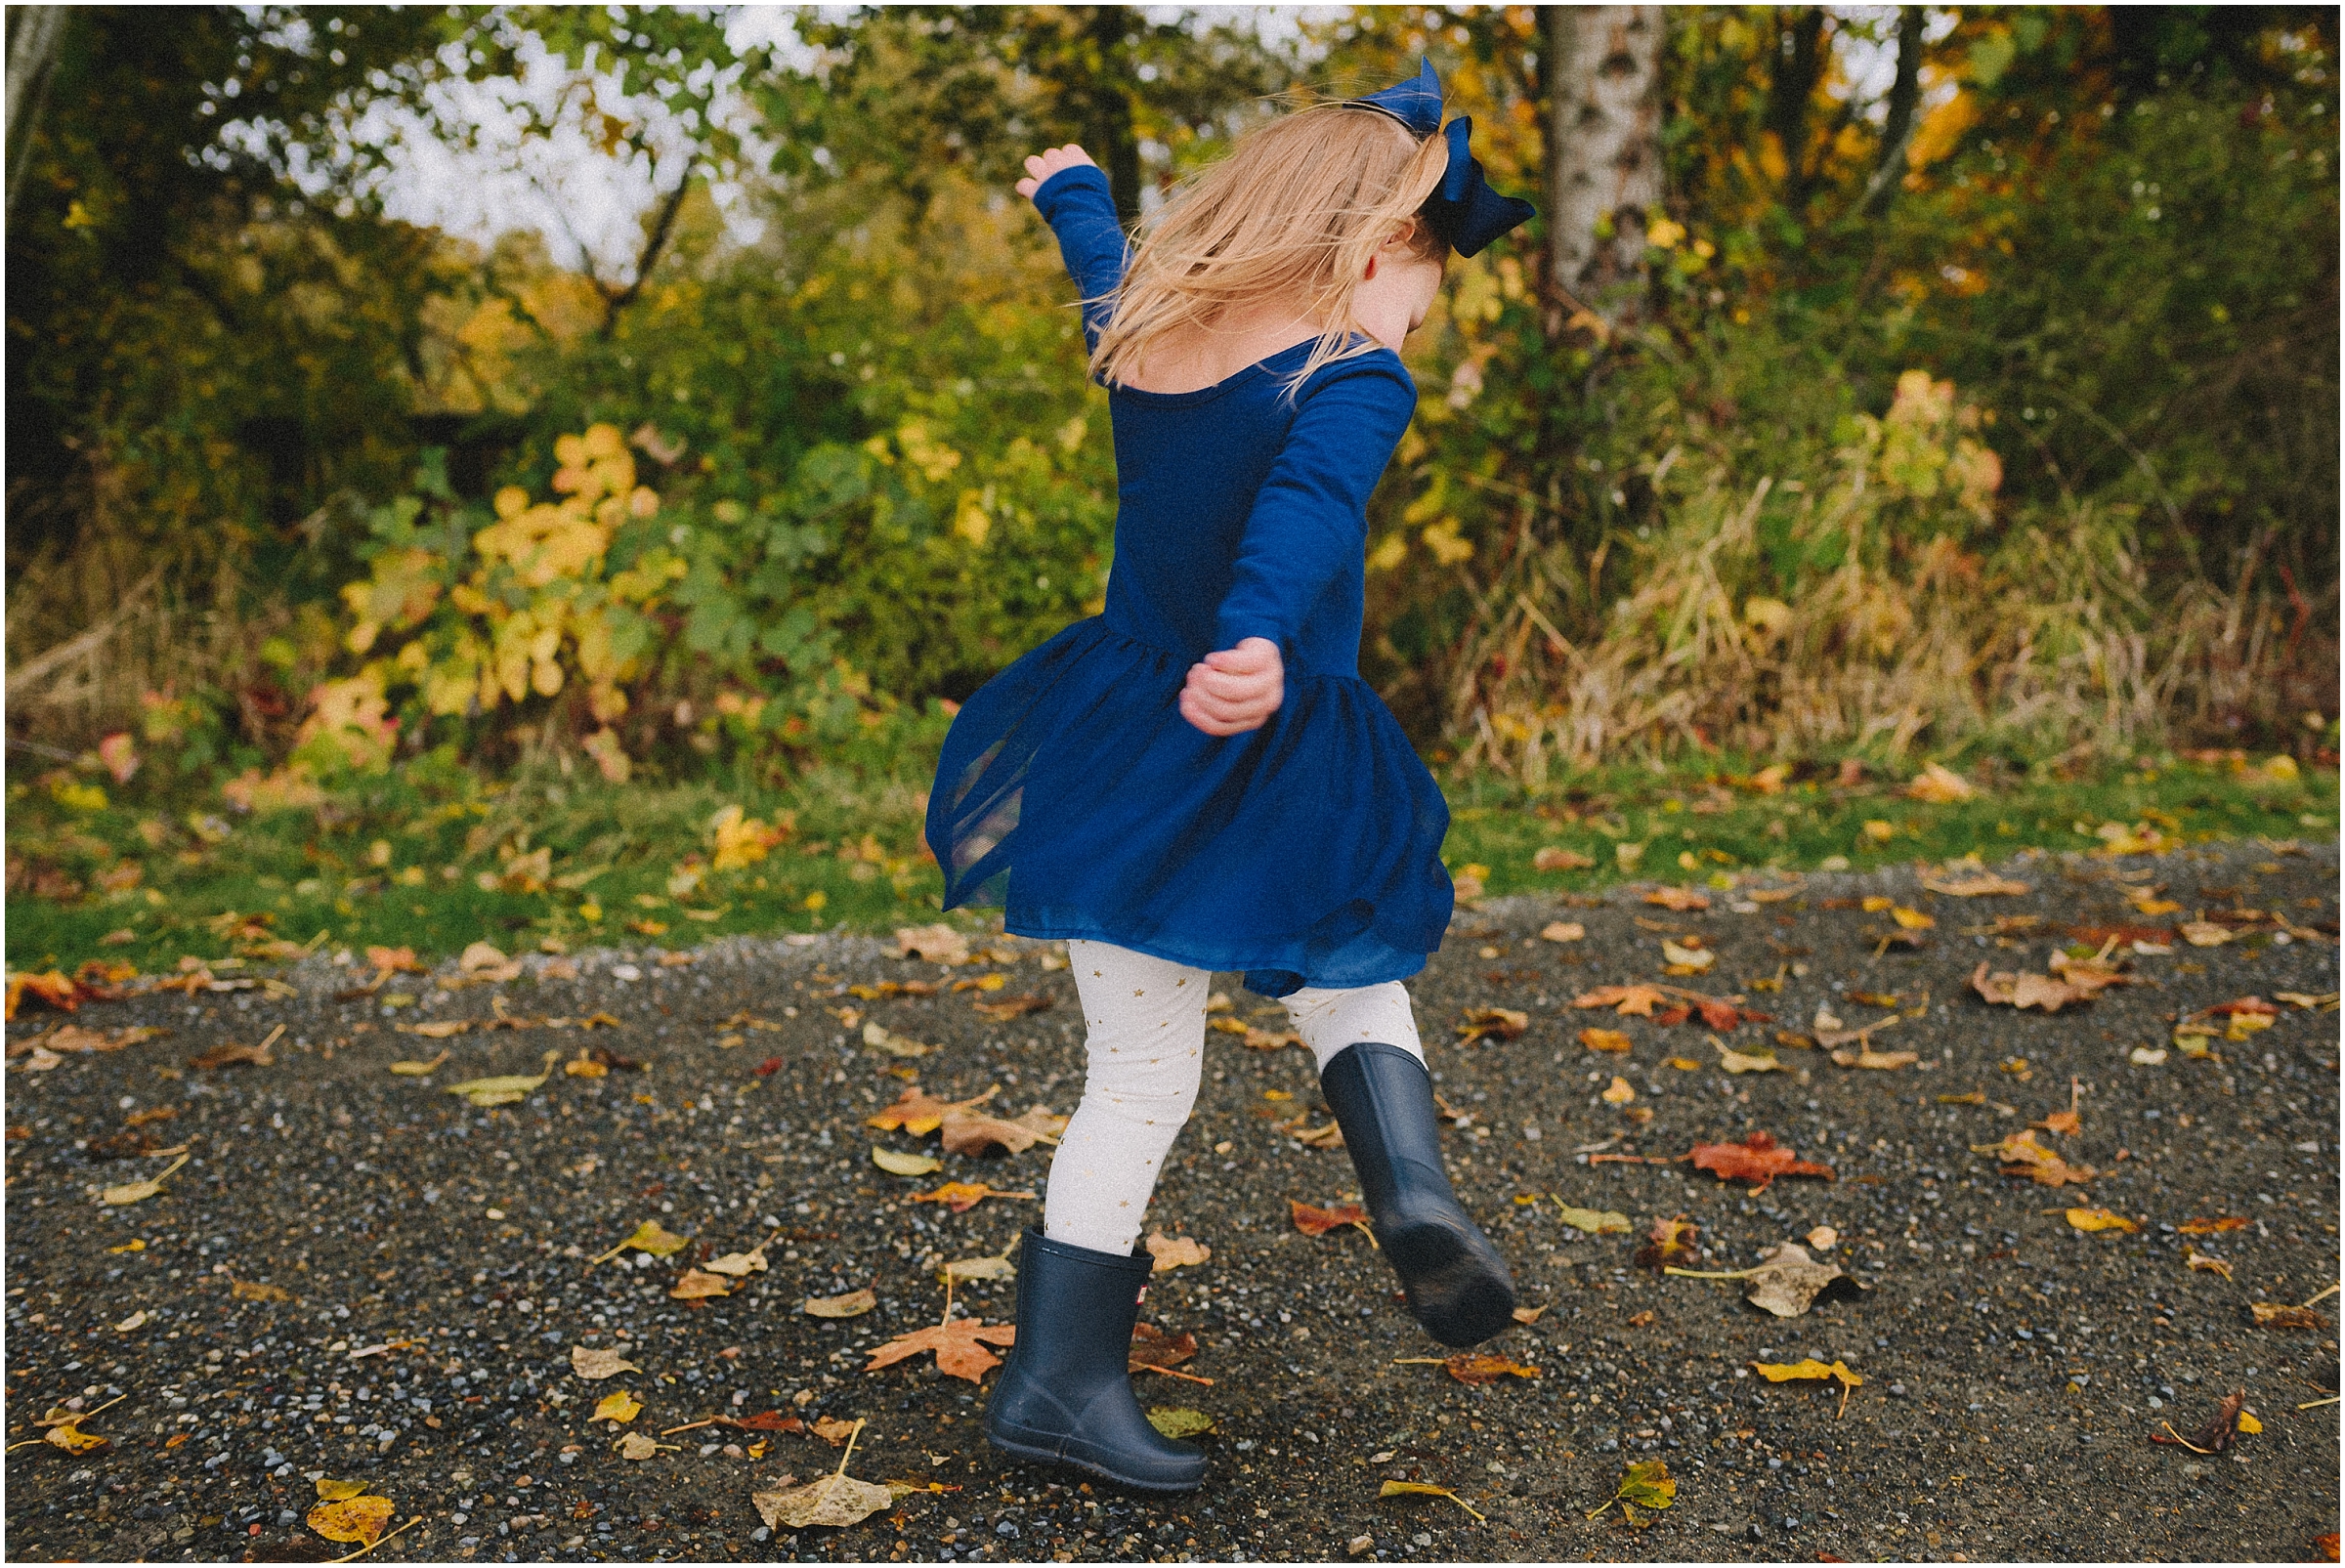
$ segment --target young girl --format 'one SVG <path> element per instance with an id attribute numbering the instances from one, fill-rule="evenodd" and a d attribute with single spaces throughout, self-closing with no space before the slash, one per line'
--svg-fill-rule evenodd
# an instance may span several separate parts
<path id="1" fill-rule="evenodd" d="M 1416 391 L 1395 351 L 1429 310 L 1450 249 L 1470 256 L 1532 211 L 1484 186 L 1464 117 L 1440 132 L 1440 85 L 1428 63 L 1415 80 L 1357 101 L 1310 107 L 1258 130 L 1168 202 L 1129 259 L 1103 174 L 1074 146 L 1033 156 L 1018 187 L 1053 228 L 1081 295 L 1093 374 L 1110 387 L 1121 500 L 1106 606 L 1017 660 L 961 707 L 944 748 L 925 830 L 946 876 L 946 906 L 1002 900 L 1009 932 L 1065 940 L 1088 1027 L 1087 1088 L 1052 1162 L 1042 1227 L 1021 1248 L 1015 1346 L 987 1410 L 995 1446 L 1149 1490 L 1187 1491 L 1203 1479 L 1203 1453 L 1149 1426 L 1127 1377 L 1127 1352 L 1152 1258 L 1135 1245 L 1155 1179 L 1199 1089 L 1210 973 L 1244 970 L 1249 989 L 1286 1001 L 1352 1157 L 1375 1232 L 1421 1324 L 1446 1345 L 1472 1345 L 1508 1326 L 1514 1301 L 1507 1265 L 1457 1201 L 1443 1171 L 1428 1072 L 1403 985 L 1443 939 L 1453 892 L 1438 855 L 1449 819 L 1439 789 L 1356 666 L 1363 609 L 1365 504 L 1413 414 Z"/>

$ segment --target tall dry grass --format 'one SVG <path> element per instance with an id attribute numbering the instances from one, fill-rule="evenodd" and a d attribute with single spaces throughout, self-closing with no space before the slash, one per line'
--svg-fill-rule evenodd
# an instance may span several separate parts
<path id="1" fill-rule="evenodd" d="M 1661 521 L 1646 539 L 1618 541 L 1636 555 L 1628 593 L 1600 603 L 1607 545 L 1591 557 L 1519 530 L 1514 550 L 1476 591 L 1474 623 L 1445 667 L 1446 724 L 1462 767 L 1485 766 L 1537 789 L 1556 768 L 1718 747 L 1758 757 L 1867 754 L 1889 763 L 1984 750 L 2019 758 L 2110 754 L 2295 728 L 2305 711 L 2335 712 L 2335 587 L 2317 603 L 2258 585 L 2263 534 L 2228 582 L 2152 583 L 2129 512 L 2076 500 L 2052 517 L 2007 524 L 1994 515 L 1999 471 L 1946 386 L 1914 372 L 1901 381 L 1897 403 L 1802 477 L 1738 475 L 1729 459 L 1670 451 L 1652 473 Z"/>

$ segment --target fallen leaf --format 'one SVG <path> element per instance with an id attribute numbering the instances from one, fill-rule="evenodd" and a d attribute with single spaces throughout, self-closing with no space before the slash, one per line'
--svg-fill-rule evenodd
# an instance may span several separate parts
<path id="1" fill-rule="evenodd" d="M 424 1023 L 394 1025 L 394 1032 L 412 1035 L 429 1039 L 444 1039 L 467 1033 L 473 1026 L 469 1020 L 443 1020 Z"/>
<path id="2" fill-rule="evenodd" d="M 49 1422 L 42 1439 L 49 1444 L 71 1454 L 84 1454 L 107 1446 L 110 1440 L 103 1435 L 82 1431 L 77 1423 L 90 1418 L 82 1412 L 65 1413 L 62 1418 Z"/>
<path id="3" fill-rule="evenodd" d="M 1046 995 L 1027 994 L 992 1001 L 973 1001 L 973 1009 L 981 1015 L 999 1022 L 1005 1022 L 1026 1014 L 1048 1009 L 1053 1005 L 1053 999 Z"/>
<path id="4" fill-rule="evenodd" d="M 1177 1440 L 1216 1432 L 1214 1419 L 1193 1408 L 1152 1407 L 1145 1412 L 1147 1420 L 1167 1439 Z"/>
<path id="5" fill-rule="evenodd" d="M 9 1046 L 9 1055 L 15 1055 L 38 1047 L 64 1053 L 108 1052 L 125 1048 L 168 1032 L 158 1026 L 131 1026 L 109 1032 L 95 1030 L 73 1023 L 68 1023 L 33 1039 L 21 1040 Z"/>
<path id="6" fill-rule="evenodd" d="M 899 1176 L 915 1177 L 932 1173 L 943 1168 L 943 1161 L 925 1155 L 890 1149 L 875 1145 L 872 1149 L 872 1161 L 882 1169 Z"/>
<path id="7" fill-rule="evenodd" d="M 1136 1372 L 1146 1368 L 1168 1369 L 1193 1359 L 1199 1349 L 1195 1335 L 1186 1332 L 1174 1334 L 1153 1324 L 1136 1322 L 1128 1353 L 1128 1372 Z"/>
<path id="8" fill-rule="evenodd" d="M 949 924 L 936 923 L 923 926 L 894 929 L 899 957 L 917 958 L 948 965 L 958 965 L 969 961 L 966 937 Z"/>
<path id="9" fill-rule="evenodd" d="M 643 1407 L 628 1390 L 619 1390 L 605 1396 L 597 1402 L 589 1420 L 606 1420 L 621 1425 L 633 1420 Z"/>
<path id="10" fill-rule="evenodd" d="M 1553 943 L 1567 944 L 1584 940 L 1586 935 L 1585 925 L 1580 922 L 1556 920 L 1548 924 L 1539 932 L 1542 939 Z"/>
<path id="11" fill-rule="evenodd" d="M 1937 923 L 1935 917 L 1923 911 L 1897 905 L 1890 911 L 1896 923 L 1905 930 L 1921 930 L 1934 928 Z"/>
<path id="12" fill-rule="evenodd" d="M 519 978 L 523 967 L 519 959 L 509 959 L 502 952 L 487 942 L 474 942 L 464 949 L 458 959 L 458 970 L 474 983 L 499 984 Z"/>
<path id="13" fill-rule="evenodd" d="M 1593 869 L 1597 863 L 1592 857 L 1564 847 L 1549 845 L 1540 847 L 1534 854 L 1533 864 L 1535 870 L 1548 871 Z"/>
<path id="14" fill-rule="evenodd" d="M 1641 984 L 1603 986 L 1574 997 L 1570 1005 L 1576 1008 L 1613 1006 L 1620 1014 L 1651 1017 L 1655 1006 L 1666 1003 L 1665 994 L 1655 986 Z"/>
<path id="15" fill-rule="evenodd" d="M 408 947 L 370 946 L 364 948 L 363 956 L 369 966 L 384 974 L 406 972 L 421 974 L 427 972 L 427 966 L 419 962 L 413 949 Z"/>
<path id="16" fill-rule="evenodd" d="M 641 1370 L 617 1349 L 574 1346 L 571 1355 L 571 1366 L 575 1375 L 586 1380 L 600 1380 L 623 1372 Z"/>
<path id="17" fill-rule="evenodd" d="M 273 1065 L 273 1057 L 267 1045 L 255 1046 L 230 1043 L 221 1045 L 189 1059 L 188 1066 L 198 1071 L 213 1071 L 237 1066 L 252 1066 L 265 1067 Z"/>
<path id="18" fill-rule="evenodd" d="M 537 1075 L 509 1075 L 472 1080 L 446 1086 L 445 1092 L 464 1098 L 476 1108 L 486 1108 L 522 1101 L 547 1081 L 560 1055 L 559 1051 L 548 1051 L 543 1055 L 541 1070 Z"/>
<path id="19" fill-rule="evenodd" d="M 822 1417 L 813 1421 L 810 1429 L 814 1435 L 828 1442 L 834 1447 L 840 1447 L 860 1429 L 861 1422 Z"/>
<path id="20" fill-rule="evenodd" d="M 1989 1004 L 2009 1004 L 2018 1009 L 2039 1007 L 2049 1014 L 2071 1002 L 2091 999 L 2108 982 L 2078 976 L 2058 980 L 2030 973 L 1988 973 L 1988 964 L 1983 959 L 1971 979 L 1972 988 Z"/>
<path id="21" fill-rule="evenodd" d="M 72 1011 L 84 1000 L 92 998 L 87 991 L 59 969 L 46 972 L 9 975 L 6 982 L 5 1018 L 14 1020 L 22 996 L 30 996 L 50 1006 L 65 1011 Z"/>
<path id="22" fill-rule="evenodd" d="M 2332 1532 L 2317 1537 L 2315 1542 L 2320 1547 L 2325 1560 L 2335 1562 L 2340 1561 L 2340 1534 Z"/>
<path id="23" fill-rule="evenodd" d="M 1977 792 L 1975 786 L 1959 775 L 1936 762 L 1930 762 L 1900 791 L 1909 798 L 1933 804 L 1952 804 L 1973 799 Z"/>
<path id="24" fill-rule="evenodd" d="M 1591 1050 L 1619 1053 L 1630 1051 L 1633 1041 L 1626 1034 L 1615 1031 L 1591 1027 L 1580 1031 L 1578 1037 L 1581 1043 Z"/>
<path id="25" fill-rule="evenodd" d="M 2326 1319 L 2307 1307 L 2261 1302 L 2250 1304 L 2256 1326 L 2280 1329 L 2318 1331 L 2326 1328 Z"/>
<path id="26" fill-rule="evenodd" d="M 2152 1434 L 2152 1442 L 2172 1446 L 2182 1446 L 2203 1454 L 2219 1453 L 2231 1446 L 2238 1430 L 2240 1415 L 2244 1405 L 2244 1389 L 2240 1388 L 2224 1397 L 2210 1420 L 2189 1439 L 2184 1439 L 2167 1423 L 2163 1432 Z"/>
<path id="27" fill-rule="evenodd" d="M 429 1061 L 402 1060 L 389 1064 L 389 1070 L 393 1075 L 407 1076 L 429 1076 L 448 1061 L 451 1053 L 444 1051 Z"/>
<path id="28" fill-rule="evenodd" d="M 2183 923 L 2178 929 L 2184 940 L 2194 947 L 2210 947 L 2226 944 L 2233 940 L 2234 933 L 2226 927 L 2203 920 L 2194 920 Z"/>
<path id="29" fill-rule="evenodd" d="M 188 1163 L 191 1156 L 182 1153 L 169 1166 L 151 1178 L 106 1188 L 101 1195 L 102 1204 L 111 1207 L 124 1206 L 157 1196 L 163 1191 L 160 1183 Z"/>
<path id="30" fill-rule="evenodd" d="M 320 1504 L 307 1512 L 306 1521 L 310 1529 L 324 1540 L 339 1543 L 356 1543 L 370 1547 L 380 1539 L 392 1516 L 394 1504 L 386 1497 L 361 1495 Z"/>
<path id="31" fill-rule="evenodd" d="M 947 1182 L 933 1192 L 914 1195 L 914 1201 L 944 1203 L 953 1213 L 962 1213 L 986 1199 L 1032 1199 L 1037 1195 L 1026 1191 L 1005 1191 L 994 1189 L 987 1183 Z"/>
<path id="32" fill-rule="evenodd" d="M 2186 1235 L 2210 1235 L 2245 1229 L 2252 1222 L 2243 1217 L 2228 1216 L 2216 1218 L 2192 1218 L 2178 1227 L 2180 1233 Z"/>
<path id="33" fill-rule="evenodd" d="M 2229 1282 L 2234 1278 L 2231 1264 L 2220 1258 L 2200 1252 L 2194 1247 L 2187 1250 L 2186 1261 L 2188 1268 L 2195 1271 L 2203 1271 L 2217 1274 Z"/>
<path id="34" fill-rule="evenodd" d="M 1526 1325 L 1535 1324 L 1544 1313 L 1546 1306 L 1542 1305 L 1537 1307 L 1521 1306 L 1515 1307 L 1511 1315 L 1515 1322 Z"/>
<path id="35" fill-rule="evenodd" d="M 1717 955 L 1713 950 L 1701 947 L 1687 947 L 1664 938 L 1661 944 L 1662 953 L 1667 968 L 1674 973 L 1703 973 L 1715 963 Z"/>
<path id="36" fill-rule="evenodd" d="M 877 1302 L 875 1293 L 870 1287 L 828 1297 L 809 1298 L 802 1303 L 800 1310 L 804 1314 L 824 1319 L 845 1319 L 859 1316 L 875 1309 Z"/>
<path id="37" fill-rule="evenodd" d="M 1648 1233 L 1647 1239 L 1635 1255 L 1634 1261 L 1640 1266 L 1658 1271 L 1695 1257 L 1694 1238 L 1698 1235 L 1699 1226 L 1681 1215 L 1671 1219 L 1656 1219 Z"/>
<path id="38" fill-rule="evenodd" d="M 2093 1167 L 2068 1165 L 2057 1153 L 2042 1146 L 2031 1128 L 2011 1134 L 1998 1143 L 1972 1147 L 1972 1152 L 1993 1154 L 2002 1164 L 2002 1173 L 2008 1176 L 2025 1177 L 2043 1185 L 2057 1187 L 2064 1184 L 2088 1182 L 2098 1173 Z"/>
<path id="39" fill-rule="evenodd" d="M 674 1445 L 661 1445 L 649 1435 L 639 1432 L 628 1432 L 622 1436 L 618 1446 L 618 1451 L 623 1460 L 634 1462 L 648 1461 L 665 1448 L 673 1450 Z"/>
<path id="40" fill-rule="evenodd" d="M 730 1293 L 731 1286 L 723 1276 L 696 1267 L 687 1269 L 668 1293 L 670 1298 L 684 1300 L 719 1297 Z"/>
<path id="41" fill-rule="evenodd" d="M 1840 1238 L 1837 1230 L 1829 1225 L 1818 1225 L 1810 1232 L 1805 1239 L 1809 1245 L 1820 1250 L 1826 1250 L 1835 1246 Z"/>
<path id="42" fill-rule="evenodd" d="M 731 1252 L 710 1260 L 704 1266 L 710 1272 L 735 1278 L 744 1278 L 751 1272 L 766 1272 L 769 1266 L 765 1254 L 766 1243 L 750 1250 Z"/>
<path id="43" fill-rule="evenodd" d="M 2066 1210 L 2066 1219 L 2075 1230 L 2086 1232 L 2114 1230 L 2126 1233 L 2138 1232 L 2141 1228 L 2138 1222 L 2105 1208 L 2071 1208 Z"/>
<path id="44" fill-rule="evenodd" d="M 1854 1051 L 1836 1050 L 1831 1053 L 1831 1059 L 1839 1066 L 1845 1068 L 1883 1070 L 1894 1070 L 1909 1066 L 1919 1060 L 1918 1054 L 1910 1051 L 1889 1052 L 1875 1052 L 1867 1044 Z"/>
<path id="45" fill-rule="evenodd" d="M 1751 1052 L 1737 1051 L 1716 1036 L 1710 1036 L 1710 1041 L 1721 1053 L 1720 1067 L 1728 1074 L 1735 1075 L 1757 1072 L 1771 1072 L 1788 1071 L 1773 1055 L 1771 1048 L 1763 1046 Z"/>
<path id="46" fill-rule="evenodd" d="M 1645 894 L 1642 902 L 1667 909 L 1673 911 L 1707 911 L 1712 905 L 1706 895 L 1677 886 L 1664 885 Z"/>
<path id="47" fill-rule="evenodd" d="M 1590 1235 L 1613 1233 L 1628 1234 L 1633 1228 L 1628 1216 L 1619 1212 L 1578 1208 L 1564 1204 L 1558 1198 L 1556 1202 L 1562 1223 Z"/>
<path id="48" fill-rule="evenodd" d="M 1462 1383 L 1477 1386 L 1493 1382 L 1507 1376 L 1535 1378 L 1541 1376 L 1541 1369 L 1516 1363 L 1505 1355 L 1475 1352 L 1466 1352 L 1447 1357 L 1443 1364 L 1449 1376 Z"/>
<path id="49" fill-rule="evenodd" d="M 1290 1199 L 1291 1217 L 1296 1228 L 1306 1236 L 1318 1237 L 1343 1225 L 1368 1226 L 1368 1214 L 1359 1205 L 1343 1204 L 1324 1208 Z"/>
<path id="50" fill-rule="evenodd" d="M 145 1325 L 149 1320 L 149 1313 L 144 1309 L 140 1309 L 125 1319 L 113 1324 L 113 1328 L 120 1333 L 132 1333 Z"/>
<path id="51" fill-rule="evenodd" d="M 1665 1059 L 1664 1065 L 1680 1071 L 1699 1071 L 1703 1065 L 1699 1060 L 1679 1056 L 1673 1056 Z"/>
<path id="52" fill-rule="evenodd" d="M 1005 1120 L 959 1109 L 946 1115 L 940 1124 L 941 1142 L 948 1153 L 974 1157 L 997 1145 L 1009 1155 L 1021 1153 L 1038 1142 L 1053 1143 L 1069 1119 L 1051 1114 L 1045 1107 L 1036 1106 L 1017 1119 Z"/>
<path id="53" fill-rule="evenodd" d="M 1807 1358 L 1797 1363 L 1777 1364 L 1751 1362 L 1749 1366 L 1769 1381 L 1778 1383 L 1790 1380 L 1822 1379 L 1836 1379 L 1849 1388 L 1861 1386 L 1863 1378 L 1846 1367 L 1845 1362 L 1837 1359 L 1828 1364 L 1813 1358 Z"/>
<path id="54" fill-rule="evenodd" d="M 780 1410 L 769 1410 L 745 1418 L 719 1418 L 723 1424 L 746 1430 L 803 1433 L 805 1426 L 802 1419 Z"/>
<path id="55" fill-rule="evenodd" d="M 359 1480 L 326 1478 L 321 1476 L 315 1481 L 316 1494 L 320 1501 L 328 1503 L 344 1501 L 363 1495 L 367 1490 L 367 1483 Z"/>
<path id="56" fill-rule="evenodd" d="M 672 1254 L 687 1245 L 689 1238 L 666 1231 L 658 1221 L 646 1219 L 624 1239 L 592 1261 L 599 1263 L 629 1250 L 645 1252 L 657 1257 L 664 1257 Z"/>
<path id="57" fill-rule="evenodd" d="M 1666 1461 L 1654 1460 L 1630 1463 L 1612 1501 L 1656 1510 L 1665 1509 L 1674 1504 L 1677 1483 L 1669 1474 Z"/>
<path id="58" fill-rule="evenodd" d="M 232 1298 L 278 1302 L 292 1300 L 291 1293 L 272 1283 L 250 1281 L 232 1281 Z"/>
<path id="59" fill-rule="evenodd" d="M 915 1136 L 939 1129 L 947 1115 L 969 1112 L 993 1098 L 999 1088 L 990 1088 L 983 1094 L 965 1101 L 954 1102 L 937 1099 L 918 1086 L 905 1088 L 897 1101 L 867 1120 L 867 1125 L 883 1129 L 900 1129 Z"/>
<path id="60" fill-rule="evenodd" d="M 1200 1265 L 1208 1261 L 1212 1254 L 1210 1250 L 1189 1237 L 1168 1238 L 1158 1232 L 1150 1232 L 1144 1245 L 1154 1259 L 1152 1272 L 1163 1273 L 1178 1267 Z"/>
<path id="61" fill-rule="evenodd" d="M 874 1021 L 864 1024 L 862 1035 L 865 1043 L 895 1057 L 906 1059 L 917 1058 L 932 1053 L 941 1047 L 923 1043 L 893 1034 Z"/>
<path id="62" fill-rule="evenodd" d="M 1526 1012 L 1496 1007 L 1475 1007 L 1467 1009 L 1464 1022 L 1458 1026 L 1458 1032 L 1463 1038 L 1460 1043 L 1470 1043 L 1482 1038 L 1516 1038 L 1528 1029 L 1529 1019 Z"/>
<path id="63" fill-rule="evenodd" d="M 970 1258 L 949 1261 L 940 1272 L 950 1282 L 964 1282 L 1005 1280 L 1015 1278 L 1016 1270 L 1005 1254 L 988 1254 Z"/>
<path id="64" fill-rule="evenodd" d="M 933 1352 L 939 1373 L 977 1383 L 986 1372 L 1001 1364 L 1000 1359 L 984 1347 L 988 1344 L 1006 1346 L 1014 1342 L 1016 1332 L 1014 1325 L 986 1325 L 974 1317 L 953 1320 L 897 1336 L 868 1352 L 867 1374 L 922 1353 Z"/>
<path id="65" fill-rule="evenodd" d="M 1742 1143 L 1694 1144 L 1689 1157 L 1696 1168 L 1711 1171 L 1723 1180 L 1748 1180 L 1753 1194 L 1764 1191 L 1778 1176 L 1816 1176 L 1828 1181 L 1836 1178 L 1830 1165 L 1799 1160 L 1791 1149 L 1780 1145 L 1767 1132 L 1754 1132 Z"/>
<path id="66" fill-rule="evenodd" d="M 1611 1082 L 1599 1095 L 1606 1104 L 1625 1105 L 1635 1100 L 1636 1092 L 1626 1079 L 1616 1075 L 1612 1078 Z"/>
<path id="67" fill-rule="evenodd" d="M 1762 1251 L 1760 1264 L 1745 1275 L 1745 1299 L 1776 1317 L 1790 1318 L 1804 1315 L 1816 1299 L 1828 1293 L 1837 1297 L 1857 1298 L 1866 1287 L 1833 1263 L 1815 1261 L 1800 1244 L 1786 1242 Z"/>
<path id="68" fill-rule="evenodd" d="M 1402 1496 L 1428 1496 L 1441 1498 L 1452 1502 L 1479 1521 L 1485 1520 L 1485 1516 L 1467 1503 L 1450 1489 L 1429 1483 L 1396 1480 L 1386 1480 L 1381 1485 L 1378 1497 L 1382 1499 Z"/>
<path id="69" fill-rule="evenodd" d="M 1741 1008 L 1733 1001 L 1723 998 L 1700 996 L 1693 998 L 1693 1007 L 1700 1013 L 1707 1027 L 1722 1032 L 1729 1032 L 1745 1023 L 1773 1021 L 1772 1014 Z"/>

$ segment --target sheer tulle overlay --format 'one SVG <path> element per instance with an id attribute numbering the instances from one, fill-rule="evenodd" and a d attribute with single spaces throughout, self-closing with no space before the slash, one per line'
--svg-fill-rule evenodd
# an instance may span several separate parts
<path id="1" fill-rule="evenodd" d="M 1003 904 L 1006 930 L 1029 937 L 1095 939 L 1211 970 L 1246 971 L 1249 989 L 1275 997 L 1307 986 L 1352 988 L 1412 976 L 1438 946 L 1452 910 L 1452 885 L 1436 855 L 1449 820 L 1441 793 L 1381 699 L 1356 676 L 1290 675 L 1283 706 L 1262 729 L 1241 737 L 1210 738 L 1186 722 L 1176 707 L 1189 660 L 1121 635 L 1096 617 L 1077 622 L 1020 659 L 970 699 L 957 717 L 941 760 L 926 831 L 946 874 L 946 905 Z"/>

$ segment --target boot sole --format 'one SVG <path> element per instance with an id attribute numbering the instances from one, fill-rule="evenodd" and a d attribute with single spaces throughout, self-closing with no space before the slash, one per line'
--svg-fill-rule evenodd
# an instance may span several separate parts
<path id="1" fill-rule="evenodd" d="M 1496 1267 L 1452 1227 L 1423 1223 L 1378 1239 L 1400 1279 L 1414 1316 L 1434 1339 L 1453 1348 L 1465 1348 L 1487 1340 L 1512 1326 L 1515 1296 L 1503 1265 Z"/>
<path id="2" fill-rule="evenodd" d="M 990 1446 L 1006 1455 L 1029 1462 L 1077 1469 L 1131 1490 L 1160 1495 L 1172 1495 L 1196 1491 L 1201 1487 L 1204 1476 L 1202 1466 L 1197 1478 L 1187 1481 L 1145 1480 L 1119 1473 L 1095 1462 L 1062 1452 L 1055 1447 L 1007 1439 L 989 1430 L 986 1438 Z"/>

